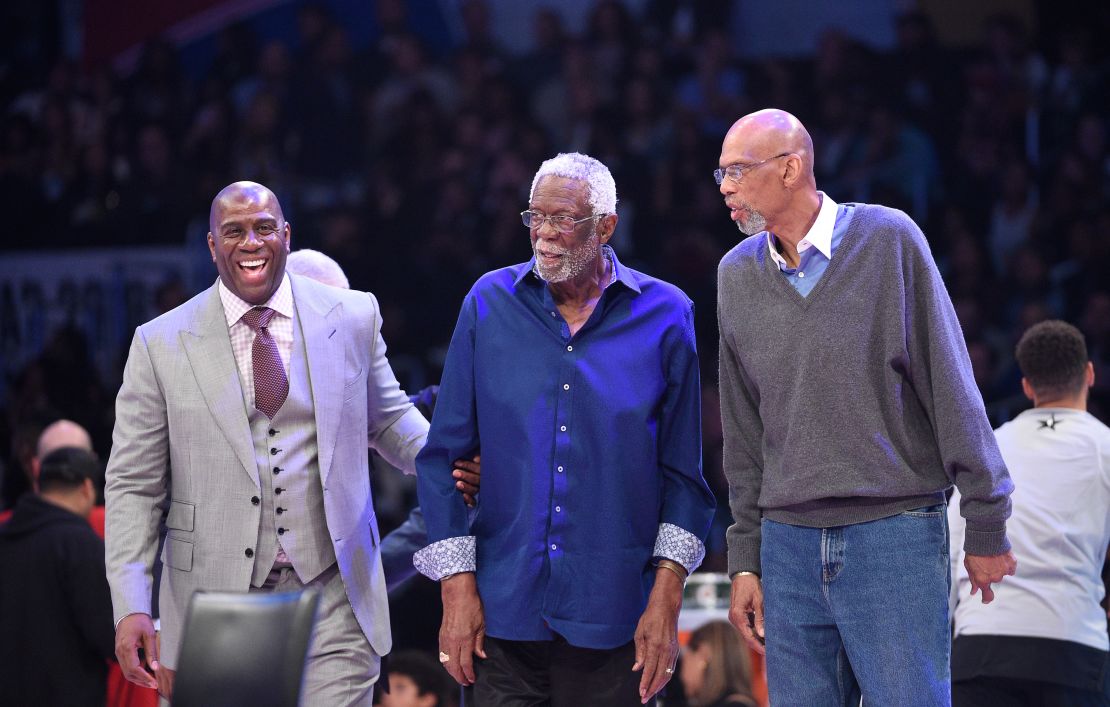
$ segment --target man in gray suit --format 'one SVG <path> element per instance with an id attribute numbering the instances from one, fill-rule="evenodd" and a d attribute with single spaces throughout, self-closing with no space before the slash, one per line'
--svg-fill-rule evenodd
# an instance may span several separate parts
<path id="1" fill-rule="evenodd" d="M 425 441 L 428 425 L 400 388 L 386 359 L 377 303 L 372 295 L 333 288 L 285 272 L 291 229 L 274 194 L 261 184 L 239 181 L 221 190 L 212 203 L 208 242 L 220 279 L 210 289 L 136 330 L 118 397 L 112 451 L 106 472 L 107 566 L 116 623 L 116 654 L 127 678 L 170 696 L 186 608 L 193 591 L 280 591 L 312 585 L 321 591 L 319 618 L 310 648 L 303 693 L 305 705 L 369 705 L 381 660 L 391 644 L 386 593 L 369 482 L 367 443 L 396 467 L 412 474 L 414 457 Z M 160 587 L 161 647 L 150 617 L 151 575 L 161 508 L 168 506 L 165 566 Z"/>

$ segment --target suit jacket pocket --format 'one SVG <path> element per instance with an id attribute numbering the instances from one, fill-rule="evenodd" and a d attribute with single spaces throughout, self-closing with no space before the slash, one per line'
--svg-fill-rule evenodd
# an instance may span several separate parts
<path id="1" fill-rule="evenodd" d="M 194 528 L 194 518 L 195 504 L 173 500 L 171 502 L 169 511 L 166 521 L 166 526 L 172 529 L 192 532 Z"/>
<path id="2" fill-rule="evenodd" d="M 348 377 L 344 380 L 343 397 L 345 401 L 351 400 L 358 392 L 360 388 L 365 389 L 366 385 L 364 370 L 360 368 L 354 376 Z"/>
<path id="3" fill-rule="evenodd" d="M 165 565 L 181 571 L 191 572 L 193 552 L 193 543 L 191 542 L 167 536 L 163 553 L 163 560 Z"/>
<path id="4" fill-rule="evenodd" d="M 376 519 L 376 513 L 370 517 L 369 522 L 370 537 L 373 547 L 377 547 L 380 543 L 380 538 L 378 526 Z"/>

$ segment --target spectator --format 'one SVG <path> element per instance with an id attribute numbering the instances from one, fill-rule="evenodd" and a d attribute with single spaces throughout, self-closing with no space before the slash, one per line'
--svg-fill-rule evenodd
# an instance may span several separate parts
<path id="1" fill-rule="evenodd" d="M 418 651 L 402 651 L 390 656 L 388 663 L 389 691 L 382 694 L 380 703 L 382 707 L 453 707 L 456 701 L 453 696 L 457 691 L 450 679 L 432 657 Z"/>
<path id="2" fill-rule="evenodd" d="M 90 527 L 87 518 L 95 504 L 100 467 L 95 455 L 85 450 L 65 446 L 42 459 L 38 481 L 41 493 L 24 495 L 9 521 L 0 527 L 0 620 L 5 638 L 0 644 L 0 677 L 5 703 L 16 705 L 103 705 L 106 696 L 108 664 L 114 653 L 111 602 L 105 571 L 103 542 Z"/>
<path id="3" fill-rule="evenodd" d="M 1035 405 L 995 431 L 1000 450 L 1014 480 L 1013 513 L 1006 527 L 1016 555 L 1021 558 L 1022 571 L 995 589 L 998 601 L 989 605 L 967 599 L 974 591 L 960 562 L 965 523 L 958 510 L 958 490 L 949 505 L 955 609 L 952 654 L 953 704 L 957 707 L 992 707 L 996 705 L 1110 705 L 1110 678 L 1106 612 L 1099 604 L 1105 594 L 1101 573 L 1110 539 L 1110 429 L 1086 412 L 1088 392 L 1096 377 L 1081 333 L 1072 325 L 1054 319 L 1029 328 L 1018 343 L 1015 354 L 1022 372 L 1022 390 Z"/>
<path id="4" fill-rule="evenodd" d="M 751 691 L 751 662 L 747 647 L 743 643 L 736 629 L 726 621 L 712 621 L 693 631 L 684 649 L 680 670 L 680 676 L 690 707 L 757 707 Z"/>
<path id="5" fill-rule="evenodd" d="M 1017 250 L 1029 241 L 1032 228 L 1038 212 L 1038 195 L 1032 183 L 1028 166 L 1014 159 L 1004 166 L 1001 177 L 1001 192 L 991 211 L 989 241 L 995 272 L 1000 275 L 1006 272 L 1006 267 Z"/>

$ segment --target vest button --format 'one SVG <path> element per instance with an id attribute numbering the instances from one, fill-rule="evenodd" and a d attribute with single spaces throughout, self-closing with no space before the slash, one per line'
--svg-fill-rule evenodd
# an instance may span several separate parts
<path id="1" fill-rule="evenodd" d="M 278 432 L 278 431 L 272 428 L 271 427 L 268 431 L 269 436 L 275 436 Z"/>
<path id="2" fill-rule="evenodd" d="M 280 507 L 279 506 L 276 510 L 277 515 L 278 514 L 282 514 L 285 510 L 284 508 Z"/>
<path id="3" fill-rule="evenodd" d="M 270 453 L 271 455 L 275 455 L 280 451 L 282 451 L 275 447 L 270 449 Z"/>
<path id="4" fill-rule="evenodd" d="M 272 469 L 272 473 L 276 475 L 277 474 L 284 470 L 280 467 L 275 467 Z"/>
<path id="5" fill-rule="evenodd" d="M 276 495 L 280 495 L 284 490 L 284 489 L 280 487 L 276 487 L 278 488 L 275 488 L 275 493 Z"/>
<path id="6" fill-rule="evenodd" d="M 252 505 L 256 505 L 256 506 L 260 504 L 260 500 L 258 496 L 254 496 L 250 499 L 252 504 Z"/>
<path id="7" fill-rule="evenodd" d="M 283 535 L 286 531 L 286 529 L 282 527 L 278 527 L 277 531 L 279 535 Z"/>
<path id="8" fill-rule="evenodd" d="M 254 556 L 254 552 L 252 548 L 246 548 L 244 552 L 244 553 L 247 558 L 251 558 Z"/>

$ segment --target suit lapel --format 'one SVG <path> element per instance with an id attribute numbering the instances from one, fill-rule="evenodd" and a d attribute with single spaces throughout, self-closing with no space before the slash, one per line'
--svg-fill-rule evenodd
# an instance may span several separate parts
<path id="1" fill-rule="evenodd" d="M 197 320 L 187 329 L 181 331 L 179 337 L 198 385 L 212 416 L 248 474 L 257 485 L 259 481 L 252 437 L 236 362 L 231 347 L 227 324 L 217 288 L 213 286 L 201 307 Z"/>
<path id="2" fill-rule="evenodd" d="M 326 481 L 332 462 L 342 404 L 343 373 L 345 365 L 342 325 L 342 308 L 340 303 L 319 298 L 313 288 L 300 286 L 300 278 L 292 277 L 295 307 L 305 347 L 316 422 L 319 470 L 322 483 Z"/>

